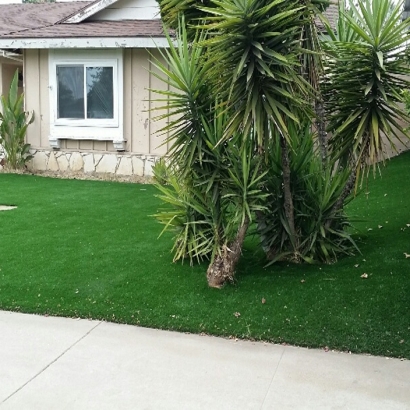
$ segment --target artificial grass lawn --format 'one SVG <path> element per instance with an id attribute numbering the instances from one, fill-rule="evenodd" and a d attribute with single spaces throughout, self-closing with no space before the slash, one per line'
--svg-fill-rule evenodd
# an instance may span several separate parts
<path id="1" fill-rule="evenodd" d="M 208 288 L 205 277 L 206 265 L 190 267 L 188 263 L 172 263 L 170 234 L 157 239 L 162 228 L 151 216 L 160 206 L 154 186 L 106 182 L 53 179 L 26 175 L 0 174 L 0 204 L 17 204 L 16 210 L 0 212 L 0 309 L 34 313 L 98 319 L 158 328 L 262 340 L 390 356 L 410 358 L 410 258 L 406 259 L 404 253 L 410 253 L 410 213 L 410 152 L 391 161 L 383 171 L 383 177 L 368 181 L 368 199 L 363 193 L 350 204 L 348 213 L 365 221 L 356 224 L 358 242 L 363 255 L 341 259 L 337 264 L 318 266 L 277 264 L 267 268 L 254 249 L 254 241 L 247 242 L 237 276 L 237 283 L 220 290 Z M 360 278 L 363 273 L 369 274 L 367 279 Z"/>

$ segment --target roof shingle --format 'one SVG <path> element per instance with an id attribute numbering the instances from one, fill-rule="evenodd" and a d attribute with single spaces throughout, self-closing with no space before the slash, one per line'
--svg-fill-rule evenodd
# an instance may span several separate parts
<path id="1" fill-rule="evenodd" d="M 16 33 L 4 34 L 0 38 L 8 39 L 31 38 L 29 39 L 42 38 L 94 38 L 127 37 L 163 37 L 164 33 L 162 27 L 162 23 L 160 19 L 154 20 L 133 20 L 111 21 L 92 21 L 75 24 L 59 24 L 22 31 Z"/>
<path id="2" fill-rule="evenodd" d="M 90 3 L 89 1 L 80 1 L 76 2 L 46 3 L 30 4 L 32 3 L 16 4 L 12 4 L 0 5 L 0 37 L 6 34 L 8 35 L 26 30 L 31 29 L 54 25 L 64 18 L 74 13 L 79 11 Z"/>
<path id="3" fill-rule="evenodd" d="M 93 2 L 89 1 L 78 1 L 74 2 L 50 3 L 28 4 L 30 3 L 0 5 L 0 39 L 22 39 L 65 38 L 93 38 L 160 37 L 164 36 L 161 19 L 149 20 L 96 21 L 85 21 L 75 24 L 69 24 L 63 23 L 67 18 L 80 11 Z M 332 1 L 325 13 L 332 27 L 335 27 L 338 14 L 338 5 Z M 323 31 L 323 26 L 319 20 L 318 28 Z"/>

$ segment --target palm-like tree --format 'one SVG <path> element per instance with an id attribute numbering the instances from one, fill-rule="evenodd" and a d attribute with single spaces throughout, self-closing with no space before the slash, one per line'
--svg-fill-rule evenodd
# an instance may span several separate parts
<path id="1" fill-rule="evenodd" d="M 397 104 L 399 100 L 398 87 L 407 84 L 399 75 L 405 73 L 400 46 L 403 26 L 398 22 L 396 8 L 386 14 L 383 0 L 373 0 L 382 10 L 366 5 L 343 14 L 338 33 L 328 32 L 332 41 L 326 41 L 324 84 L 321 60 L 322 53 L 314 22 L 324 2 L 317 0 L 210 0 L 205 3 L 193 0 L 161 0 L 165 20 L 174 26 L 180 11 L 188 18 L 180 20 L 175 41 L 169 38 L 169 49 L 163 52 L 163 61 L 156 62 L 162 80 L 168 83 L 170 91 L 162 91 L 166 113 L 159 117 L 170 121 L 163 131 L 169 133 L 172 146 L 169 155 L 171 171 L 167 186 L 160 187 L 163 199 L 171 208 L 156 215 L 161 222 L 175 230 L 175 258 L 211 259 L 207 274 L 209 286 L 219 287 L 233 278 L 248 228 L 256 220 L 263 250 L 275 260 L 286 258 L 296 261 L 333 261 L 339 253 L 349 254 L 354 244 L 345 230 L 347 222 L 343 209 L 354 184 L 356 173 L 360 166 L 380 156 L 381 133 L 394 134 L 398 118 L 404 118 Z M 323 102 L 332 134 L 329 155 L 323 141 L 321 156 L 316 152 L 311 126 L 318 103 Z M 352 71 L 347 73 L 341 62 L 348 64 Z"/>
<path id="2" fill-rule="evenodd" d="M 332 135 L 330 142 L 333 159 L 339 161 L 341 167 L 352 167 L 351 176 L 341 196 L 332 209 L 336 212 L 342 208 L 346 198 L 359 182 L 359 175 L 366 175 L 362 171 L 373 165 L 374 170 L 378 162 L 385 159 L 388 145 L 395 151 L 394 137 L 400 140 L 406 137 L 400 132 L 404 129 L 399 122 L 409 123 L 409 116 L 402 106 L 401 90 L 409 88 L 408 76 L 410 72 L 409 66 L 406 62 L 406 44 L 410 38 L 408 30 L 409 21 L 402 21 L 402 2 L 396 4 L 391 0 L 368 0 L 356 3 L 350 0 L 348 9 L 340 2 L 338 27 L 336 33 L 327 25 L 328 37 L 323 43 L 326 54 L 325 65 L 325 80 L 323 85 L 326 116 L 328 120 L 328 129 Z"/>
<path id="3" fill-rule="evenodd" d="M 234 268 L 240 256 L 242 244 L 253 213 L 263 209 L 263 200 L 267 194 L 263 192 L 260 186 L 264 173 L 260 171 L 259 159 L 253 155 L 252 138 L 244 138 L 243 130 L 234 130 L 228 139 L 224 138 L 231 111 L 218 95 L 213 94 L 211 88 L 211 60 L 207 58 L 208 49 L 203 46 L 204 31 L 189 45 L 187 32 L 184 24 L 180 24 L 175 42 L 169 38 L 169 49 L 162 52 L 163 58 L 154 62 L 159 70 L 159 78 L 168 84 L 169 91 L 161 91 L 163 98 L 166 110 L 159 118 L 168 119 L 168 125 L 162 130 L 168 134 L 171 145 L 169 156 L 169 171 L 168 186 L 159 186 L 162 200 L 171 206 L 171 210 L 167 209 L 161 211 L 155 216 L 168 228 L 172 228 L 176 234 L 174 245 L 174 260 L 188 258 L 192 261 L 210 258 L 213 266 L 221 266 L 218 270 L 214 268 L 208 272 L 208 281 L 211 286 L 220 287 L 225 281 L 233 279 Z"/>
<path id="4" fill-rule="evenodd" d="M 347 11 L 342 4 L 336 33 L 328 27 L 328 39 L 323 43 L 327 54 L 326 62 L 326 79 L 323 86 L 326 104 L 327 117 L 329 121 L 328 129 L 332 132 L 331 144 L 333 153 L 345 164 L 353 163 L 358 172 L 370 164 L 375 164 L 386 157 L 386 143 L 394 149 L 394 138 L 402 139 L 400 121 L 409 122 L 409 117 L 401 106 L 401 90 L 409 88 L 410 84 L 406 76 L 410 74 L 409 66 L 405 62 L 406 44 L 410 38 L 407 21 L 402 22 L 402 3 L 396 4 L 390 0 L 366 0 L 355 5 L 352 1 Z"/>
<path id="5" fill-rule="evenodd" d="M 204 142 L 205 129 L 209 129 L 210 119 L 203 111 L 210 103 L 199 104 L 202 112 L 198 116 L 197 105 L 189 107 L 175 123 L 171 122 L 173 146 L 170 159 L 178 162 L 178 169 L 192 170 L 198 167 L 193 184 L 196 190 L 205 184 L 200 178 L 213 182 L 205 186 L 219 186 L 220 198 L 236 199 L 234 207 L 240 211 L 236 219 L 236 235 L 220 235 L 221 230 L 217 228 L 215 238 L 224 238 L 213 250 L 207 280 L 214 286 L 219 286 L 232 277 L 241 252 L 243 241 L 255 209 L 264 210 L 260 200 L 265 196 L 255 185 L 264 174 L 272 139 L 279 141 L 283 171 L 283 183 L 284 207 L 292 244 L 297 244 L 291 184 L 289 149 L 290 138 L 289 127 L 312 115 L 311 102 L 314 96 L 314 86 L 312 58 L 304 58 L 304 45 L 318 43 L 313 25 L 316 9 L 310 0 L 302 1 L 234 0 L 224 1 L 212 0 L 212 7 L 199 6 L 196 13 L 207 17 L 200 28 L 207 31 L 207 39 L 200 42 L 205 76 L 198 83 L 208 87 L 208 93 L 218 98 L 226 122 L 214 145 Z M 221 162 L 230 164 L 228 174 L 221 173 L 211 178 L 202 160 L 205 151 L 212 145 L 211 156 L 219 151 L 215 148 L 233 143 L 239 149 L 236 160 L 230 149 L 229 159 Z M 185 76 L 175 58 L 178 53 L 172 46 L 166 60 L 173 59 L 171 71 L 164 73 L 174 79 L 172 87 L 181 90 L 181 79 Z M 199 96 L 192 82 L 181 91 L 184 96 Z M 172 115 L 181 113 L 181 106 L 175 103 L 175 94 L 169 95 L 169 107 L 176 108 Z M 191 48 L 180 43 L 179 50 L 185 50 L 185 55 L 197 48 L 198 43 L 194 41 Z M 242 164 L 236 176 L 231 174 L 237 160 Z M 191 73 L 196 72 L 192 65 L 195 60 L 190 54 Z M 171 2 L 165 1 L 161 10 L 166 11 Z M 218 111 L 206 108 L 207 112 L 213 115 Z M 193 143 L 193 134 L 202 142 Z M 228 181 L 235 181 L 235 190 Z M 215 200 L 212 204 L 219 204 L 223 201 Z M 201 147 L 196 153 L 191 149 Z M 173 21 L 172 15 L 165 20 Z M 250 162 L 250 157 L 258 160 Z M 191 118 L 187 122 L 186 114 Z"/>

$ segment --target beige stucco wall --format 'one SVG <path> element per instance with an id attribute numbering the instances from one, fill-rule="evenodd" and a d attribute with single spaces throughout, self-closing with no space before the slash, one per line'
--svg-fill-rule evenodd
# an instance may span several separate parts
<path id="1" fill-rule="evenodd" d="M 27 134 L 27 142 L 36 148 L 49 147 L 48 139 L 50 127 L 49 98 L 48 94 L 49 90 L 48 77 L 48 50 L 42 50 L 30 49 L 24 51 L 23 79 L 25 95 L 25 109 L 29 111 L 34 111 L 35 119 L 33 123 L 29 126 Z"/>
<path id="2" fill-rule="evenodd" d="M 16 70 L 22 67 L 22 65 L 9 59 L 0 56 L 0 95 L 6 95 L 9 91 L 10 85 Z M 19 86 L 19 93 L 21 94 L 23 88 Z"/>
<path id="3" fill-rule="evenodd" d="M 166 138 L 155 133 L 165 125 L 165 121 L 156 121 L 155 117 L 159 115 L 160 111 L 150 111 L 156 106 L 164 104 L 154 102 L 154 99 L 164 98 L 148 89 L 166 89 L 166 85 L 155 77 L 152 73 L 157 69 L 152 65 L 148 51 L 141 49 L 125 49 L 124 54 L 124 132 L 125 138 L 128 142 L 127 146 L 127 150 L 134 153 L 138 153 L 162 156 L 166 154 L 167 150 L 167 146 L 161 146 Z M 156 50 L 150 50 L 156 58 L 160 58 L 160 53 Z"/>
<path id="4" fill-rule="evenodd" d="M 17 64 L 13 64 L 5 63 L 6 64 L 1 64 L 2 78 L 2 94 L 7 94 L 16 71 L 21 65 Z M 22 87 L 19 87 L 19 93 L 23 92 L 22 91 Z"/>
<path id="5" fill-rule="evenodd" d="M 154 117 L 159 114 L 148 110 L 157 104 L 149 101 L 158 97 L 147 88 L 164 88 L 164 84 L 149 72 L 154 69 L 150 61 L 150 56 L 148 51 L 141 49 L 124 49 L 123 54 L 124 83 L 123 104 L 124 112 L 123 116 L 124 132 L 124 138 L 127 142 L 125 152 L 153 156 L 163 156 L 167 150 L 166 146 L 159 146 L 163 143 L 164 137 L 156 136 L 155 131 L 161 128 L 166 123 L 154 121 Z M 24 57 L 24 78 L 26 110 L 35 111 L 35 121 L 30 126 L 27 133 L 27 142 L 31 144 L 33 149 L 39 150 L 44 149 L 50 149 L 49 139 L 50 129 L 49 80 L 48 50 L 26 49 Z M 111 141 L 73 140 L 61 140 L 61 150 L 70 150 L 82 152 L 116 152 Z M 152 50 L 153 54 L 158 55 L 157 50 Z"/>

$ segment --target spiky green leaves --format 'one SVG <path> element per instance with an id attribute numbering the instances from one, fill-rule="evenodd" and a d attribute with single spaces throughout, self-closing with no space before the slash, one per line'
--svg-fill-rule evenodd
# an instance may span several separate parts
<path id="1" fill-rule="evenodd" d="M 153 90 L 161 96 L 155 100 L 164 104 L 155 108 L 162 113 L 157 116 L 158 120 L 165 119 L 167 124 L 160 132 L 166 134 L 171 145 L 170 153 L 172 166 L 178 162 L 178 169 L 182 177 L 191 172 L 195 163 L 201 165 L 209 153 L 209 149 L 203 139 L 203 123 L 210 114 L 211 107 L 214 103 L 214 99 L 210 92 L 210 87 L 207 79 L 209 67 L 205 55 L 206 50 L 202 45 L 205 33 L 199 33 L 191 45 L 187 39 L 185 24 L 181 24 L 177 33 L 175 43 L 168 35 L 169 48 L 161 50 L 161 59 L 152 58 L 154 66 L 159 70 L 152 73 L 167 85 L 167 90 Z"/>
<path id="2" fill-rule="evenodd" d="M 171 171 L 169 175 L 169 185 L 159 187 L 163 200 L 168 206 L 155 216 L 168 228 L 175 232 L 174 250 L 176 259 L 200 260 L 206 257 L 217 260 L 238 238 L 258 214 L 259 221 L 265 219 L 280 253 L 289 251 L 299 259 L 310 260 L 332 260 L 340 253 L 348 253 L 352 245 L 345 233 L 345 220 L 341 209 L 334 210 L 332 206 L 339 199 L 347 179 L 346 174 L 334 176 L 333 169 L 322 169 L 321 159 L 314 152 L 311 132 L 303 134 L 303 138 L 294 140 L 302 122 L 309 124 L 317 77 L 315 58 L 320 54 L 313 22 L 317 11 L 310 0 L 287 1 L 283 0 L 212 0 L 211 6 L 199 8 L 208 18 L 199 25 L 196 39 L 190 43 L 185 20 L 181 21 L 175 40 L 169 39 L 169 49 L 162 52 L 162 60 L 156 60 L 157 76 L 168 85 L 167 91 L 159 91 L 163 98 L 165 112 L 159 118 L 168 120 L 168 124 L 162 131 L 169 134 Z M 293 163 L 286 166 L 283 153 L 288 151 Z M 294 208 L 288 200 L 293 195 Z M 308 189 L 308 199 L 303 198 Z M 273 168 L 278 172 L 272 176 Z"/>
<path id="3" fill-rule="evenodd" d="M 323 87 L 325 106 L 329 120 L 328 128 L 332 133 L 331 145 L 336 156 L 345 161 L 353 161 L 360 166 L 376 163 L 385 156 L 385 141 L 394 148 L 394 137 L 399 139 L 403 138 L 400 121 L 408 122 L 409 118 L 400 105 L 401 101 L 400 92 L 410 85 L 405 76 L 410 74 L 409 66 L 405 62 L 405 44 L 410 38 L 408 31 L 408 22 L 401 22 L 401 4 L 396 4 L 389 0 L 360 1 L 357 7 L 351 2 L 349 12 L 341 8 L 338 26 L 339 32 L 335 34 L 329 31 L 330 40 L 323 42 L 327 53 L 326 66 L 326 80 Z"/>
<path id="4" fill-rule="evenodd" d="M 170 27 L 177 30 L 181 18 L 183 18 L 188 34 L 188 38 L 192 39 L 195 34 L 195 27 L 200 20 L 204 20 L 207 16 L 207 13 L 205 13 L 198 8 L 202 6 L 212 7 L 212 0 L 158 0 L 160 7 L 162 20 Z"/>
<path id="5" fill-rule="evenodd" d="M 280 0 L 213 0 L 214 8 L 200 8 L 212 16 L 205 28 L 209 30 L 211 38 L 205 43 L 210 53 L 213 70 L 213 76 L 217 90 L 234 110 L 234 114 L 231 119 L 225 137 L 229 137 L 233 130 L 242 129 L 247 136 L 252 128 L 258 145 L 261 150 L 266 150 L 271 128 L 277 128 L 282 135 L 288 136 L 287 121 L 299 122 L 300 112 L 306 112 L 310 108 L 307 102 L 312 91 L 308 83 L 300 74 L 300 56 L 303 50 L 301 34 L 305 25 L 311 23 L 311 8 L 307 6 L 309 2 Z"/>
<path id="6" fill-rule="evenodd" d="M 161 192 L 160 197 L 166 205 L 155 217 L 175 234 L 174 249 L 174 260 L 189 258 L 191 264 L 194 260 L 213 259 L 235 236 L 240 225 L 251 218 L 255 211 L 263 209 L 262 203 L 266 195 L 261 188 L 263 173 L 260 169 L 260 158 L 255 156 L 251 138 L 244 138 L 241 130 L 235 131 L 228 140 L 222 141 L 229 119 L 229 111 L 217 96 L 212 95 L 209 76 L 209 66 L 202 43 L 203 34 L 199 34 L 198 40 L 189 45 L 185 25 L 181 24 L 175 42 L 169 38 L 169 49 L 162 51 L 162 61 L 158 59 L 154 63 L 158 70 L 157 76 L 168 85 L 168 91 L 155 90 L 160 94 L 165 105 L 156 109 L 166 112 L 157 117 L 169 121 L 161 132 L 168 133 L 171 146 L 169 154 L 169 172 L 160 171 L 162 176 L 167 174 L 168 184 L 157 186 Z"/>
<path id="7" fill-rule="evenodd" d="M 350 225 L 343 209 L 339 207 L 335 210 L 335 205 L 342 195 L 350 173 L 349 169 L 339 170 L 336 165 L 328 166 L 324 165 L 315 150 L 309 124 L 300 127 L 290 126 L 291 146 L 289 152 L 291 176 L 291 188 L 294 208 L 295 224 L 297 231 L 296 240 L 292 237 L 289 223 L 284 211 L 284 197 L 282 193 L 282 177 L 283 169 L 279 142 L 270 151 L 269 161 L 270 167 L 266 180 L 266 188 L 271 194 L 266 201 L 267 211 L 259 213 L 257 221 L 262 246 L 272 263 L 281 260 L 290 260 L 296 262 L 304 261 L 310 263 L 319 262 L 332 263 L 342 255 L 351 255 L 357 248 L 348 231 Z M 348 197 L 347 202 L 352 198 Z"/>

